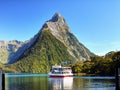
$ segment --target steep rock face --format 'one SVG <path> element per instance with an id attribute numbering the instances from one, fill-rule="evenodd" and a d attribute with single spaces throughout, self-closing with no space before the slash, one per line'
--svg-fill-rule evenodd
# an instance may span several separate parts
<path id="1" fill-rule="evenodd" d="M 92 53 L 81 43 L 79 43 L 79 42 L 75 36 L 71 33 L 69 28 L 64 18 L 60 14 L 56 13 L 52 18 L 51 20 L 47 21 L 43 27 L 44 28 L 49 28 L 52 34 L 59 40 L 67 47 L 67 51 L 77 60 L 82 61 L 88 59 L 89 61 L 89 57 L 94 54 Z"/>
<path id="2" fill-rule="evenodd" d="M 12 41 L 0 41 L 0 63 L 4 64 L 9 62 L 7 61 L 11 60 L 10 59 L 15 53 L 18 49 L 20 46 L 21 48 L 22 42 L 15 40 Z"/>

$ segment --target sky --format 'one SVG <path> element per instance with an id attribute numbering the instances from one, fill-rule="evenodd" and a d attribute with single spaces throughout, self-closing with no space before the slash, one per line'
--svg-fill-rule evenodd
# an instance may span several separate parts
<path id="1" fill-rule="evenodd" d="M 79 41 L 80 42 L 86 46 L 90 51 L 98 55 L 103 55 L 111 51 L 119 51 L 120 49 L 120 0 L 0 0 L 0 40 L 10 41 L 11 40 L 16 40 L 23 41 L 28 40 L 38 33 L 44 23 L 52 17 L 56 12 L 61 14 L 65 19 L 70 28 L 71 32 L 76 36 Z"/>

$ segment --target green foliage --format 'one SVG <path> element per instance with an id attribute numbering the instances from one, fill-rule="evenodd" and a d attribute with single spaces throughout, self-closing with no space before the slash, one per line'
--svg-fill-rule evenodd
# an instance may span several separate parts
<path id="1" fill-rule="evenodd" d="M 53 36 L 50 32 L 48 28 L 44 28 L 47 29 L 42 31 L 34 44 L 34 45 L 24 52 L 24 53 L 21 57 L 19 61 L 9 66 L 19 72 L 24 72 L 41 73 L 45 73 L 45 72 L 47 73 L 52 65 L 59 64 L 66 61 L 67 60 L 72 60 L 73 58 L 67 51 L 67 49 L 63 43 L 62 43 Z"/>
<path id="2" fill-rule="evenodd" d="M 114 51 L 110 51 L 112 52 L 108 52 L 105 56 L 107 58 L 112 58 L 113 56 L 116 52 Z"/>
<path id="3" fill-rule="evenodd" d="M 117 52 L 113 55 L 112 60 L 113 58 L 114 68 L 119 67 L 120 67 L 120 52 Z"/>
<path id="4" fill-rule="evenodd" d="M 83 63 L 79 62 L 81 63 L 76 63 L 72 65 L 71 65 L 73 73 L 80 73 L 82 70 Z"/>
<path id="5" fill-rule="evenodd" d="M 115 69 L 116 67 L 120 67 L 120 52 L 113 52 L 111 53 L 110 51 L 109 53 L 104 56 L 105 57 L 101 56 L 93 56 L 91 57 L 91 61 L 87 61 L 79 63 L 80 62 L 73 63 L 75 64 L 69 65 L 72 67 L 73 71 L 73 72 L 78 73 L 94 74 L 97 75 L 115 75 Z"/>
<path id="6" fill-rule="evenodd" d="M 92 70 L 93 63 L 89 61 L 85 61 L 83 64 L 82 71 L 83 72 L 88 74 L 91 73 L 91 68 Z"/>
<path id="7" fill-rule="evenodd" d="M 91 57 L 91 59 L 93 63 L 93 65 L 91 69 L 91 73 L 93 73 L 101 75 L 111 75 L 112 74 L 111 71 L 110 67 L 112 62 L 112 59 L 111 58 L 107 58 L 98 56 L 93 56 L 95 57 Z"/>

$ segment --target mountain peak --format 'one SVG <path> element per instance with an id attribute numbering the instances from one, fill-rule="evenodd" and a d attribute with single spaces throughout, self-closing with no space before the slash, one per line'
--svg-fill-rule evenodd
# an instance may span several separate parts
<path id="1" fill-rule="evenodd" d="M 64 21 L 64 19 L 62 15 L 58 13 L 55 13 L 50 21 L 55 22 L 60 21 Z"/>
<path id="2" fill-rule="evenodd" d="M 61 14 L 57 13 L 55 13 L 50 20 L 46 21 L 42 28 L 42 32 L 44 30 L 48 30 L 49 27 L 49 29 L 52 33 L 54 35 L 58 37 L 59 35 L 61 38 L 61 34 L 64 35 L 61 33 L 65 33 L 70 32 L 70 30 L 64 18 Z"/>

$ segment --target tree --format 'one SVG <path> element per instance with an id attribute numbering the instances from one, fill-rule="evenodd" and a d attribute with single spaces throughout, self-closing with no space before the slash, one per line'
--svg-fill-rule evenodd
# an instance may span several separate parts
<path id="1" fill-rule="evenodd" d="M 83 63 L 76 63 L 72 65 L 72 69 L 73 73 L 80 73 L 82 70 Z"/>
<path id="2" fill-rule="evenodd" d="M 91 73 L 91 69 L 93 64 L 91 61 L 86 61 L 83 63 L 82 72 L 87 73 Z"/>
<path id="3" fill-rule="evenodd" d="M 118 52 L 117 52 L 113 55 L 112 60 L 113 60 L 114 68 L 119 67 L 120 67 L 120 51 Z"/>

